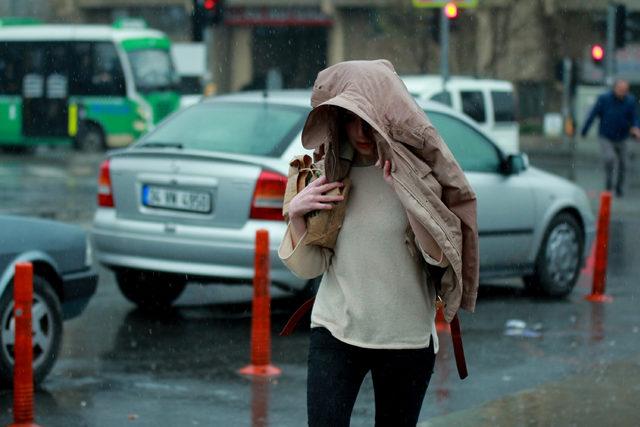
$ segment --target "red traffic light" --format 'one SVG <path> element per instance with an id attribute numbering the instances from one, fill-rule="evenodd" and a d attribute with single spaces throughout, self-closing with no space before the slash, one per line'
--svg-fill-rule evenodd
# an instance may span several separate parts
<path id="1" fill-rule="evenodd" d="M 215 7 L 217 3 L 217 0 L 204 0 L 204 8 L 207 10 L 213 10 Z"/>
<path id="2" fill-rule="evenodd" d="M 601 44 L 596 44 L 591 47 L 591 56 L 593 61 L 596 62 L 600 62 L 603 60 L 605 53 L 604 49 Z"/>
<path id="3" fill-rule="evenodd" d="M 448 2 L 444 7 L 444 12 L 447 18 L 450 19 L 454 19 L 458 17 L 458 8 L 456 4 L 452 2 Z"/>

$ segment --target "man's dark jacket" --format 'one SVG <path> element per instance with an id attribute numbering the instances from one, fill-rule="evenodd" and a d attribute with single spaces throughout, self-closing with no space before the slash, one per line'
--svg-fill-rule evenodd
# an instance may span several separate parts
<path id="1" fill-rule="evenodd" d="M 600 120 L 599 127 L 599 136 L 614 142 L 618 142 L 628 138 L 631 126 L 640 127 L 636 109 L 637 102 L 635 97 L 627 94 L 622 100 L 616 97 L 612 90 L 599 96 L 586 121 L 582 130 L 582 137 L 586 135 L 592 123 L 597 116 Z"/>

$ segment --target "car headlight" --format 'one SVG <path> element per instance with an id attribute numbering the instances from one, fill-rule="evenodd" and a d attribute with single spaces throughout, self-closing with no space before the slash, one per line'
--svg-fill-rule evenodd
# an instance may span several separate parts
<path id="1" fill-rule="evenodd" d="M 93 262 L 93 254 L 91 242 L 90 238 L 87 235 L 86 239 L 85 250 L 85 266 L 89 267 L 92 266 Z"/>

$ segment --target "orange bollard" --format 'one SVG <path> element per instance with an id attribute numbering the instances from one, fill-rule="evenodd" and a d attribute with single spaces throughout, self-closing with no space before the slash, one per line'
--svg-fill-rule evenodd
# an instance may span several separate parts
<path id="1" fill-rule="evenodd" d="M 592 302 L 612 302 L 612 297 L 605 295 L 607 259 L 611 203 L 611 193 L 607 191 L 601 193 L 600 207 L 598 220 L 596 242 L 592 290 L 591 294 L 586 296 L 585 299 Z"/>
<path id="2" fill-rule="evenodd" d="M 33 373 L 32 316 L 31 312 L 33 296 L 33 267 L 31 263 L 17 263 L 15 267 L 14 292 L 14 312 L 15 326 L 14 363 L 14 398 L 13 407 L 14 423 L 8 427 L 38 427 L 34 422 L 34 394 Z"/>
<path id="3" fill-rule="evenodd" d="M 270 315 L 269 274 L 269 238 L 267 230 L 261 229 L 256 232 L 255 270 L 253 283 L 254 289 L 252 308 L 251 356 L 251 364 L 243 368 L 238 372 L 244 375 L 249 375 L 267 377 L 281 374 L 281 370 L 271 364 Z"/>

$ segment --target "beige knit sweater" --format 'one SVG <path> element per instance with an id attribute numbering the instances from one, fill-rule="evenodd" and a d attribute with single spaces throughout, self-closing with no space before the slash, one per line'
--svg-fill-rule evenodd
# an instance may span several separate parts
<path id="1" fill-rule="evenodd" d="M 434 326 L 435 308 L 435 291 L 432 285 L 426 283 L 425 273 L 418 262 L 411 257 L 404 239 L 408 221 L 405 211 L 393 190 L 384 180 L 382 171 L 374 166 L 364 167 L 353 166 L 350 173 L 352 187 L 342 228 L 333 251 L 306 243 L 306 233 L 293 248 L 289 226 L 279 249 L 279 256 L 294 274 L 302 278 L 312 278 L 323 274 L 311 316 L 311 327 L 325 327 L 339 340 L 358 347 L 388 349 L 411 349 L 428 347 L 430 338 L 433 337 L 434 351 L 438 350 L 438 341 Z M 422 252 L 427 262 L 436 265 L 441 264 Z"/>

